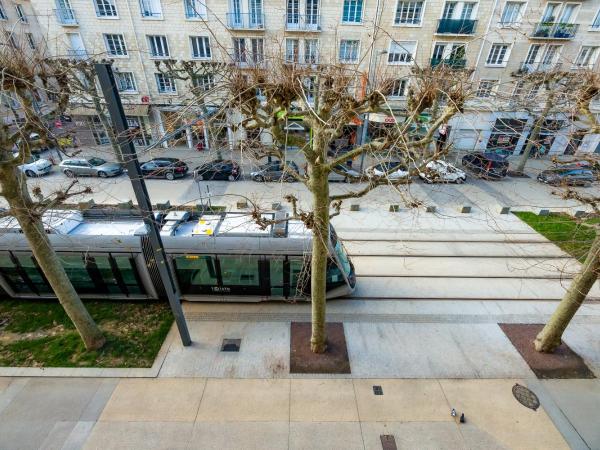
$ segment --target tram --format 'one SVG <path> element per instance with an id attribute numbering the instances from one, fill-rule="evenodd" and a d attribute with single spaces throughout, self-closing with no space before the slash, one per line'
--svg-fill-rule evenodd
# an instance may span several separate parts
<path id="1" fill-rule="evenodd" d="M 312 235 L 302 222 L 290 219 L 283 213 L 263 214 L 268 219 L 276 219 L 275 223 L 262 230 L 247 213 L 195 213 L 187 211 L 171 211 L 167 214 L 155 213 L 169 263 L 174 273 L 183 299 L 193 301 L 238 301 L 307 300 L 310 288 L 310 258 Z M 106 299 L 149 299 L 164 298 L 164 291 L 155 262 L 150 257 L 147 230 L 140 215 L 128 210 L 94 209 L 84 210 L 50 210 L 45 213 L 43 221 L 46 232 L 76 290 L 83 298 Z M 10 216 L 0 219 L 0 288 L 6 296 L 14 298 L 53 298 L 54 294 L 31 252 L 16 220 Z M 333 298 L 352 294 L 356 281 L 354 268 L 332 226 L 330 230 L 327 275 L 327 298 Z"/>

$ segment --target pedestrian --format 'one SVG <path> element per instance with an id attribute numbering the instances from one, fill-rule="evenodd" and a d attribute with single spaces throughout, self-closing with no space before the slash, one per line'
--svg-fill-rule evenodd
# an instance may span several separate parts
<path id="1" fill-rule="evenodd" d="M 438 136 L 436 140 L 436 148 L 437 152 L 440 152 L 444 147 L 448 137 L 448 131 L 447 126 L 448 125 L 445 124 L 441 125 L 438 131 Z"/>

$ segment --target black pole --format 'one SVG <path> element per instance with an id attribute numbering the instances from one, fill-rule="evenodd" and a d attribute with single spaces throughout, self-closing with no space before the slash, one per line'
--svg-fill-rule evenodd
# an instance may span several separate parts
<path id="1" fill-rule="evenodd" d="M 110 64 L 99 63 L 95 65 L 95 70 L 99 80 L 123 158 L 145 224 L 147 228 L 152 251 L 152 256 L 156 263 L 160 277 L 166 292 L 170 306 L 176 322 L 183 345 L 188 346 L 192 343 L 180 301 L 180 294 L 169 265 L 156 222 L 153 217 L 152 206 L 141 171 L 135 148 L 129 136 L 127 121 Z"/>

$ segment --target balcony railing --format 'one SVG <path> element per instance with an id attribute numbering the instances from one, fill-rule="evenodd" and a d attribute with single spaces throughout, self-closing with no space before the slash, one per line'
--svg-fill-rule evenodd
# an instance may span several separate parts
<path id="1" fill-rule="evenodd" d="M 455 69 L 462 69 L 466 67 L 466 59 L 452 58 L 431 58 L 431 67 L 434 68 L 440 65 Z"/>
<path id="2" fill-rule="evenodd" d="M 67 52 L 67 56 L 74 59 L 87 59 L 88 57 L 87 51 L 84 49 L 68 49 Z"/>
<path id="3" fill-rule="evenodd" d="M 264 29 L 265 20 L 264 18 L 264 14 L 250 13 L 227 13 L 227 25 L 229 29 L 248 29 L 255 30 L 260 29 L 260 30 Z"/>
<path id="4" fill-rule="evenodd" d="M 319 14 L 302 15 L 298 14 L 289 13 L 285 15 L 285 27 L 286 31 L 320 31 L 321 29 L 320 18 Z"/>
<path id="5" fill-rule="evenodd" d="M 578 30 L 579 24 L 545 22 L 541 22 L 536 27 L 531 37 L 536 38 L 565 39 L 572 39 Z"/>
<path id="6" fill-rule="evenodd" d="M 474 34 L 476 26 L 477 21 L 469 19 L 440 19 L 438 23 L 437 34 L 446 34 L 467 35 Z"/>
<path id="7" fill-rule="evenodd" d="M 562 63 L 555 63 L 533 62 L 534 63 L 522 62 L 519 68 L 519 74 L 527 74 L 535 72 L 548 72 L 560 69 Z"/>
<path id="8" fill-rule="evenodd" d="M 74 10 L 70 8 L 63 8 L 54 10 L 58 21 L 61 25 L 66 26 L 78 26 L 78 21 L 75 14 Z"/>

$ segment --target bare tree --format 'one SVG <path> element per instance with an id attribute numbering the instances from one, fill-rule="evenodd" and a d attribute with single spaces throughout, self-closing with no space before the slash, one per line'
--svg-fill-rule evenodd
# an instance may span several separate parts
<path id="1" fill-rule="evenodd" d="M 594 240 L 591 245 L 581 270 L 576 276 L 550 319 L 535 339 L 534 344 L 537 351 L 551 353 L 561 344 L 563 333 L 578 310 L 583 303 L 592 287 L 597 280 L 600 273 L 600 233 L 597 232 Z M 600 134 L 600 122 L 590 109 L 590 102 L 600 94 L 600 75 L 590 72 L 581 77 L 580 89 L 576 93 L 576 99 L 577 109 L 582 116 L 582 120 L 588 125 L 587 134 Z M 598 206 L 600 199 L 582 195 L 573 190 L 569 190 L 563 195 L 567 198 L 575 199 L 592 207 L 596 214 L 600 214 L 600 210 Z"/>
<path id="2" fill-rule="evenodd" d="M 32 189 L 35 200 L 30 195 L 25 175 L 17 167 L 30 158 L 32 148 L 52 143 L 58 145 L 44 121 L 49 118 L 41 117 L 35 110 L 32 99 L 37 95 L 38 89 L 51 90 L 58 94 L 59 98 L 55 112 L 58 116 L 68 104 L 68 82 L 63 73 L 55 72 L 45 59 L 35 55 L 30 57 L 18 51 L 0 50 L 0 90 L 13 96 L 18 99 L 23 117 L 22 122 L 14 127 L 5 124 L 0 127 L 0 194 L 8 201 L 9 209 L 1 214 L 14 216 L 29 243 L 32 253 L 62 306 L 78 331 L 87 349 L 91 350 L 101 348 L 105 342 L 104 336 L 90 315 L 76 292 L 47 236 L 42 217 L 45 211 L 58 205 L 65 200 L 75 195 L 89 192 L 89 189 L 76 189 L 78 183 L 74 180 L 68 187 L 49 196 L 44 196 L 39 188 Z M 15 150 L 19 151 L 17 157 L 13 154 Z M 39 135 L 32 141 L 31 136 Z"/>

